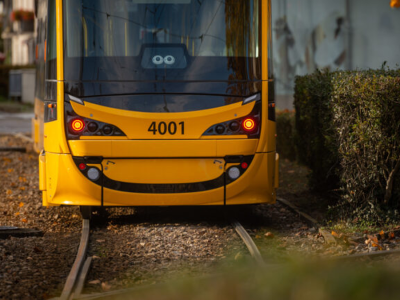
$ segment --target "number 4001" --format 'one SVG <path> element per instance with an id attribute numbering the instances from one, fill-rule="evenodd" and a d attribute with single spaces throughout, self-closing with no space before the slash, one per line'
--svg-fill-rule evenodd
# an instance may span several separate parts
<path id="1" fill-rule="evenodd" d="M 177 133 L 184 135 L 184 122 L 177 123 L 173 122 L 165 123 L 167 122 L 159 122 L 157 125 L 157 122 L 152 122 L 148 130 L 149 132 L 153 132 L 153 135 L 156 135 L 157 133 L 161 135 L 166 135 L 164 134 L 169 133 L 170 135 L 174 135 Z"/>

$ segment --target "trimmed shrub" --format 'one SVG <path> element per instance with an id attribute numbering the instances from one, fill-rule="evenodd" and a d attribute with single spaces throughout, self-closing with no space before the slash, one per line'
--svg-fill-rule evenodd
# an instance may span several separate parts
<path id="1" fill-rule="evenodd" d="M 337 207 L 342 217 L 360 218 L 364 220 L 385 222 L 388 217 L 399 217 L 397 211 L 400 205 L 400 70 L 381 70 L 372 71 L 336 72 L 320 72 L 297 78 L 295 90 L 296 124 L 296 145 L 300 162 L 311 168 L 310 187 L 326 191 L 340 186 L 341 200 Z"/>
<path id="2" fill-rule="evenodd" d="M 360 216 L 364 219 L 385 221 L 387 212 L 392 210 L 393 214 L 400 204 L 400 183 L 398 174 L 400 173 L 400 71 L 388 71 L 380 70 L 376 71 L 355 72 L 351 73 L 345 72 L 337 72 L 332 82 L 333 89 L 330 101 L 334 117 L 333 122 L 340 160 L 340 175 L 342 186 L 344 192 L 343 197 L 346 212 L 355 217 Z"/>
<path id="3" fill-rule="evenodd" d="M 318 71 L 310 75 L 296 77 L 295 84 L 294 104 L 296 113 L 296 127 L 295 140 L 299 162 L 310 168 L 311 172 L 309 176 L 309 187 L 314 190 L 319 191 L 325 191 L 335 189 L 339 187 L 339 179 L 335 170 L 339 166 L 337 153 L 338 147 L 332 137 L 332 112 L 329 103 L 332 91 L 332 79 L 333 73 Z"/>
<path id="4" fill-rule="evenodd" d="M 295 111 L 284 110 L 282 111 L 276 111 L 276 124 L 277 124 L 276 128 L 277 134 L 276 143 L 277 151 L 281 158 L 288 159 L 292 161 L 296 160 L 296 151 L 294 138 L 295 136 Z"/>

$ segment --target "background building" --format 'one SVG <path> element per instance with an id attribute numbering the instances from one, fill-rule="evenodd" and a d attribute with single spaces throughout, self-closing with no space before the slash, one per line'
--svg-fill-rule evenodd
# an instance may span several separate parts
<path id="1" fill-rule="evenodd" d="M 2 5 L 3 9 L 2 32 L 1 36 L 3 40 L 3 52 L 5 56 L 5 61 L 3 63 L 15 65 L 25 65 L 34 64 L 35 60 L 35 46 L 34 15 L 34 0 L 4 0 Z"/>
<path id="2" fill-rule="evenodd" d="M 272 16 L 273 20 L 274 62 L 276 82 L 277 104 L 278 108 L 292 108 L 294 82 L 295 76 L 311 73 L 317 69 L 323 69 L 327 68 L 331 70 L 344 69 L 344 70 L 380 68 L 386 61 L 386 65 L 392 68 L 400 67 L 400 8 L 390 8 L 391 0 L 272 0 L 273 9 Z"/>

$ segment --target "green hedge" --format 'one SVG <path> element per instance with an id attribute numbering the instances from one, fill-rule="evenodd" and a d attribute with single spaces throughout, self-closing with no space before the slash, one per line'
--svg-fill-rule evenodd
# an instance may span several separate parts
<path id="1" fill-rule="evenodd" d="M 309 185 L 313 190 L 322 191 L 330 190 L 338 188 L 339 184 L 339 179 L 334 169 L 339 166 L 338 162 L 337 147 L 332 139 L 332 115 L 329 103 L 332 91 L 332 78 L 333 74 L 328 72 L 315 72 L 314 74 L 296 77 L 295 86 L 294 103 L 296 114 L 296 129 L 295 140 L 299 162 L 309 167 L 311 171 L 309 178 Z"/>
<path id="2" fill-rule="evenodd" d="M 332 83 L 333 90 L 330 102 L 334 117 L 333 122 L 341 166 L 340 174 L 342 186 L 344 193 L 344 199 L 348 209 L 355 216 L 366 218 L 385 220 L 388 207 L 394 213 L 400 203 L 400 183 L 399 179 L 400 169 L 400 71 L 386 71 L 381 70 L 349 73 L 337 72 Z"/>
<path id="3" fill-rule="evenodd" d="M 294 139 L 295 135 L 295 111 L 284 110 L 282 111 L 277 111 L 276 114 L 277 134 L 276 143 L 277 151 L 281 158 L 288 159 L 292 161 L 296 160 L 296 151 Z"/>
<path id="4" fill-rule="evenodd" d="M 310 167 L 312 171 L 310 182 L 312 187 L 322 189 L 340 187 L 342 194 L 339 206 L 343 215 L 365 219 L 385 221 L 389 211 L 396 215 L 400 202 L 400 70 L 370 70 L 354 72 L 318 72 L 314 74 L 297 78 L 295 92 L 296 122 L 296 140 L 300 161 Z"/>
<path id="5" fill-rule="evenodd" d="M 0 95 L 6 98 L 8 97 L 9 91 L 9 74 L 10 70 L 23 69 L 34 68 L 36 67 L 32 65 L 22 66 L 4 65 L 0 65 Z"/>

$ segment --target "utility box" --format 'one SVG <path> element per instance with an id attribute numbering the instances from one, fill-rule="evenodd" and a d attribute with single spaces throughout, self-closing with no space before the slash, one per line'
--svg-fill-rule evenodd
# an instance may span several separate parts
<path id="1" fill-rule="evenodd" d="M 35 99 L 35 95 L 36 75 L 36 70 L 34 69 L 22 69 L 21 79 L 22 83 L 22 102 L 25 103 L 29 103 L 34 104 Z"/>
<path id="2" fill-rule="evenodd" d="M 22 75 L 21 70 L 10 70 L 9 75 L 9 97 L 12 98 L 16 98 L 19 100 L 21 99 L 22 95 Z"/>
<path id="3" fill-rule="evenodd" d="M 10 70 L 9 75 L 9 98 L 16 98 L 24 103 L 29 103 L 34 104 L 35 87 L 36 79 L 36 69 L 19 69 L 17 70 Z"/>

